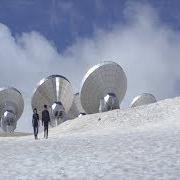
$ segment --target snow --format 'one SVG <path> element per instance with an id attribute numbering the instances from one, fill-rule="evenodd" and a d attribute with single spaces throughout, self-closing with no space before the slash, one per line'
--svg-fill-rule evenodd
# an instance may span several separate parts
<path id="1" fill-rule="evenodd" d="M 49 135 L 49 139 L 42 139 L 43 134 L 40 134 L 39 140 L 34 140 L 33 136 L 9 137 L 0 137 L 0 179 L 43 179 L 108 179 L 172 179 L 179 179 L 180 175 L 180 97 L 164 100 L 157 103 L 130 109 L 116 110 L 104 113 L 83 116 L 64 123 L 57 127 L 50 130 Z"/>

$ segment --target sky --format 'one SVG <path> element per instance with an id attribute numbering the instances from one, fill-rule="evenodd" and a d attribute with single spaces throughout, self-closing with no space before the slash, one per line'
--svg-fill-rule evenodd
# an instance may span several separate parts
<path id="1" fill-rule="evenodd" d="M 74 93 L 78 92 L 81 84 L 81 80 L 89 68 L 98 63 L 104 61 L 114 61 L 120 64 L 126 73 L 128 84 L 127 92 L 121 107 L 126 108 L 135 96 L 141 93 L 146 92 L 154 94 L 158 100 L 174 97 L 180 95 L 180 73 L 179 69 L 180 65 L 180 10 L 179 12 L 180 2 L 176 0 L 150 0 L 141 0 L 137 1 L 117 0 L 59 0 L 0 0 L 0 87 L 13 86 L 22 92 L 25 103 L 25 109 L 21 118 L 18 122 L 17 130 L 28 131 L 31 129 L 31 98 L 34 90 L 38 82 L 43 78 L 53 74 L 60 74 L 66 76 L 71 82 L 73 87 Z"/>

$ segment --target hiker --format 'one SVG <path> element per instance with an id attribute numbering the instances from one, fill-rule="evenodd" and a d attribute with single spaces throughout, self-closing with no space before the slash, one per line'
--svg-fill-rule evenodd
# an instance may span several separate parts
<path id="1" fill-rule="evenodd" d="M 32 123 L 32 124 L 34 131 L 34 135 L 35 139 L 38 139 L 38 135 L 39 121 L 39 116 L 37 112 L 37 110 L 35 107 L 33 110 Z"/>
<path id="2" fill-rule="evenodd" d="M 44 126 L 44 138 L 48 139 L 46 138 L 48 138 L 48 128 L 50 120 L 50 117 L 48 109 L 47 110 L 47 105 L 44 105 L 44 110 L 42 112 L 42 126 Z"/>

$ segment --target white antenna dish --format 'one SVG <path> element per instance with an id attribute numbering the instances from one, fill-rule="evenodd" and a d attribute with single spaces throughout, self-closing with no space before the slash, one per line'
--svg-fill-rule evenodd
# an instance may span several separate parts
<path id="1" fill-rule="evenodd" d="M 77 117 L 82 113 L 86 113 L 85 112 L 81 105 L 79 93 L 75 93 L 77 94 L 74 94 L 74 97 L 72 105 L 68 113 L 67 118 L 68 119 L 73 119 Z"/>
<path id="2" fill-rule="evenodd" d="M 130 107 L 135 107 L 149 104 L 157 102 L 156 99 L 152 94 L 148 93 L 144 93 L 135 97 L 130 105 Z"/>
<path id="3" fill-rule="evenodd" d="M 113 109 L 119 108 L 119 102 L 120 104 L 125 95 L 127 87 L 127 79 L 125 74 L 121 66 L 114 62 L 108 61 L 109 62 L 104 62 L 96 65 L 89 69 L 89 70 L 84 77 L 82 81 L 81 91 L 80 92 L 80 98 L 83 109 L 89 114 L 94 113 L 105 111 L 107 111 Z"/>
<path id="4" fill-rule="evenodd" d="M 6 88 L 0 88 L 0 110 L 1 126 L 3 130 L 3 131 L 8 132 L 14 132 L 14 131 L 16 128 L 17 122 L 21 116 L 23 112 L 24 108 L 24 102 L 23 98 L 21 94 L 16 88 L 12 87 L 8 87 Z"/>
<path id="5" fill-rule="evenodd" d="M 44 105 L 47 105 L 50 111 L 52 121 L 50 125 L 55 126 L 59 124 L 64 121 L 65 116 L 68 112 L 72 104 L 73 100 L 73 92 L 71 84 L 69 80 L 63 76 L 59 75 L 52 75 L 42 80 L 41 80 L 38 85 L 38 86 L 33 95 L 31 105 L 32 103 L 32 109 L 37 108 L 38 112 L 39 112 L 40 116 L 43 109 Z"/>

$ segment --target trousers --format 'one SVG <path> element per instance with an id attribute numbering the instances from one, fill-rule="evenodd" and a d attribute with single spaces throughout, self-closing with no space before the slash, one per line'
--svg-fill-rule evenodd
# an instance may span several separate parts
<path id="1" fill-rule="evenodd" d="M 34 136 L 37 137 L 38 133 L 38 126 L 33 126 L 34 132 Z"/>
<path id="2" fill-rule="evenodd" d="M 45 125 L 44 123 L 44 137 L 46 137 L 47 139 L 48 135 L 48 125 Z"/>

